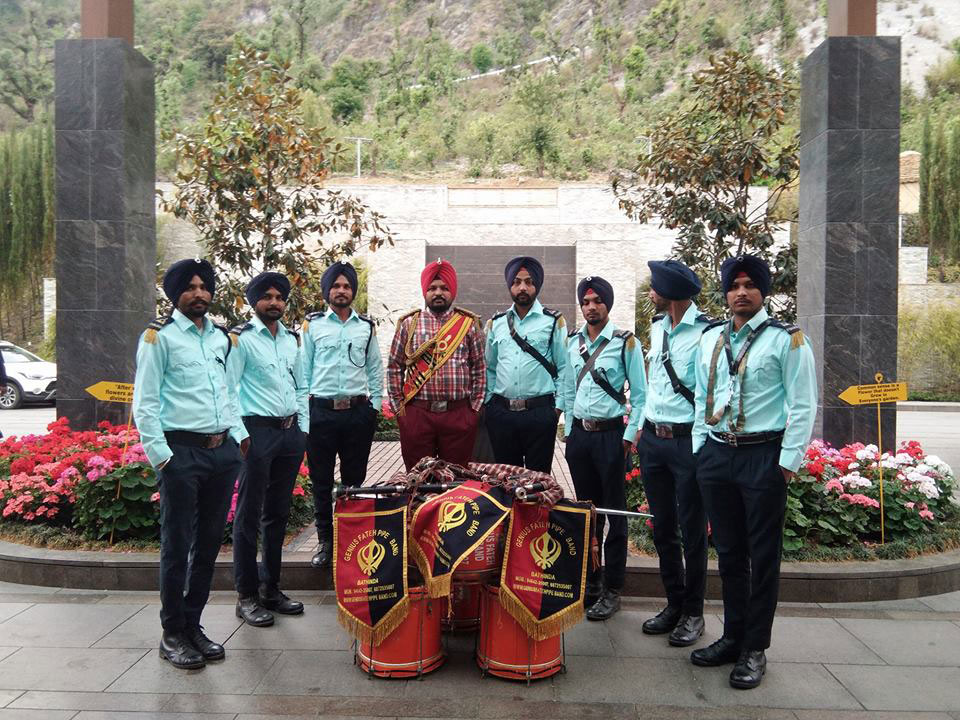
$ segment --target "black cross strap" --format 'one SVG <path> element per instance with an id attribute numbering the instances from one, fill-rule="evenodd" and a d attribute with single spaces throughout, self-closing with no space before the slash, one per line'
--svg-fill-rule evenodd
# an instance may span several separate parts
<path id="1" fill-rule="evenodd" d="M 673 366 L 670 355 L 669 349 L 668 332 L 663 328 L 661 354 L 661 361 L 671 383 L 673 389 L 675 393 L 680 395 L 693 406 L 695 404 L 694 393 L 680 381 Z"/>
<path id="2" fill-rule="evenodd" d="M 747 337 L 735 360 L 733 355 L 730 336 L 730 325 L 727 326 L 722 334 L 724 351 L 727 359 L 730 375 L 734 376 L 738 374 L 740 366 L 757 336 L 773 322 L 769 318 L 752 330 Z"/>
<path id="3" fill-rule="evenodd" d="M 545 357 L 524 338 L 517 333 L 514 323 L 513 315 L 507 312 L 507 323 L 510 336 L 523 352 L 527 353 L 546 369 L 552 379 L 556 380 L 558 376 L 558 370 L 556 364 L 552 362 Z"/>
<path id="4" fill-rule="evenodd" d="M 581 333 L 579 337 L 579 346 L 578 350 L 585 363 L 577 378 L 577 389 L 585 377 L 589 373 L 596 384 L 620 404 L 626 404 L 626 397 L 622 389 L 618 391 L 594 367 L 597 359 L 611 340 L 605 337 L 592 354 L 587 350 L 584 337 Z"/>

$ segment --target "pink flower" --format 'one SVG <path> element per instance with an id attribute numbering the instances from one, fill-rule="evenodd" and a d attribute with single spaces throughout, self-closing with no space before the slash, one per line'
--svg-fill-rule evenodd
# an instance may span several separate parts
<path id="1" fill-rule="evenodd" d="M 839 496 L 840 499 L 852 504 L 868 507 L 879 508 L 880 505 L 878 501 L 863 494 L 852 494 L 844 493 Z"/>
<path id="2" fill-rule="evenodd" d="M 835 491 L 843 493 L 844 487 L 842 483 L 837 479 L 833 479 L 828 481 L 825 485 L 825 489 L 828 491 Z"/>
<path id="3" fill-rule="evenodd" d="M 911 501 L 912 502 L 907 502 L 905 503 L 905 507 L 909 509 L 913 509 L 915 507 L 915 503 Z"/>
<path id="4" fill-rule="evenodd" d="M 922 519 L 929 520 L 934 520 L 934 514 L 929 510 L 920 510 L 919 515 Z"/>
<path id="5" fill-rule="evenodd" d="M 150 500 L 153 502 L 159 502 L 160 500 L 160 492 L 156 492 L 151 495 Z"/>

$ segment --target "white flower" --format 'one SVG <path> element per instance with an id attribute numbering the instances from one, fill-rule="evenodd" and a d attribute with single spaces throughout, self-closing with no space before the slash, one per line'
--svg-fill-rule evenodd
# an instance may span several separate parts
<path id="1" fill-rule="evenodd" d="M 858 463 L 853 462 L 848 465 L 848 470 L 853 471 L 857 471 L 860 467 L 859 463 Z"/>
<path id="2" fill-rule="evenodd" d="M 886 458 L 880 463 L 883 468 L 898 470 L 900 465 L 896 459 Z"/>
<path id="3" fill-rule="evenodd" d="M 858 460 L 874 460 L 879 449 L 874 445 L 868 445 L 855 453 Z"/>
<path id="4" fill-rule="evenodd" d="M 853 472 L 840 478 L 840 482 L 844 484 L 849 489 L 865 487 L 870 487 L 874 484 L 870 480 L 862 476 L 857 472 Z"/>
<path id="5" fill-rule="evenodd" d="M 895 457 L 895 462 L 899 465 L 912 465 L 914 461 L 913 457 L 907 453 L 898 453 Z"/>
<path id="6" fill-rule="evenodd" d="M 940 492 L 935 482 L 931 479 L 927 478 L 926 480 L 918 485 L 918 489 L 929 499 L 938 499 L 940 496 Z"/>
<path id="7" fill-rule="evenodd" d="M 928 465 L 924 463 L 920 463 L 916 468 L 916 472 L 922 474 L 927 475 L 934 469 Z"/>
<path id="8" fill-rule="evenodd" d="M 952 476 L 953 474 L 951 467 L 936 455 L 927 455 L 924 459 L 924 463 L 934 468 L 936 472 L 944 476 Z"/>

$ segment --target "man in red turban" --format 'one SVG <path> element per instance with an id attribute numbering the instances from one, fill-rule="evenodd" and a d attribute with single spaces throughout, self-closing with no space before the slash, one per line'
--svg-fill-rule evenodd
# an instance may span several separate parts
<path id="1" fill-rule="evenodd" d="M 412 311 L 399 319 L 387 365 L 389 398 L 398 418 L 402 456 L 408 470 L 424 457 L 437 457 L 464 466 L 470 461 L 477 430 L 478 416 L 485 394 L 484 338 L 476 314 L 451 305 L 457 293 L 457 275 L 453 266 L 442 258 L 426 266 L 420 277 L 426 310 Z"/>

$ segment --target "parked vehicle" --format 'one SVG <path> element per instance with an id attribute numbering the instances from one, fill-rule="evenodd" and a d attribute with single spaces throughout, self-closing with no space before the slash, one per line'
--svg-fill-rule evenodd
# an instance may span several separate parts
<path id="1" fill-rule="evenodd" d="M 5 341 L 0 341 L 0 347 L 7 377 L 6 391 L 0 394 L 0 409 L 5 410 L 19 408 L 24 402 L 51 402 L 55 401 L 57 369 L 56 364 L 45 361 L 31 352 Z"/>

